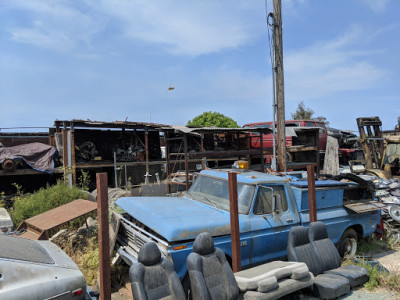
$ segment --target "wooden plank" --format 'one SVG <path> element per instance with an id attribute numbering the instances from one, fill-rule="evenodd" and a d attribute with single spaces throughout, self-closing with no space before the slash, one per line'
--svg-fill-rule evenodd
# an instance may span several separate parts
<path id="1" fill-rule="evenodd" d="M 367 201 L 369 202 L 362 201 L 364 202 L 359 202 L 347 204 L 344 204 L 345 207 L 357 213 L 361 213 L 366 212 L 375 211 L 379 210 L 381 206 L 379 205 L 377 201 Z"/>
<path id="2" fill-rule="evenodd" d="M 51 229 L 58 226 L 96 210 L 97 203 L 92 201 L 82 199 L 78 199 L 69 203 L 48 211 L 33 217 L 25 220 L 28 226 L 31 225 L 43 231 Z"/>
<path id="3" fill-rule="evenodd" d="M 328 136 L 324 161 L 324 174 L 337 175 L 339 175 L 339 163 L 338 148 L 339 150 L 338 140 L 335 138 Z"/>

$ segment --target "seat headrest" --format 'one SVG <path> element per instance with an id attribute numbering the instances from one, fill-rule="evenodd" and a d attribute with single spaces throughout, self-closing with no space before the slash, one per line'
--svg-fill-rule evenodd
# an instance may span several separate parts
<path id="1" fill-rule="evenodd" d="M 215 249 L 213 240 L 211 236 L 208 232 L 204 232 L 199 234 L 198 234 L 195 239 L 193 246 L 193 251 L 198 254 L 200 255 L 204 255 L 212 253 Z"/>
<path id="2" fill-rule="evenodd" d="M 323 222 L 319 221 L 311 223 L 310 222 L 309 231 L 309 237 L 310 241 L 314 241 L 321 240 L 328 238 L 327 228 L 325 224 Z"/>
<path id="3" fill-rule="evenodd" d="M 144 264 L 142 265 L 148 266 L 153 265 L 161 261 L 161 253 L 156 243 L 152 242 L 148 242 L 142 246 L 139 252 L 138 257 L 138 262 Z"/>
<path id="4" fill-rule="evenodd" d="M 295 247 L 303 245 L 310 243 L 308 235 L 307 228 L 306 228 L 302 226 L 295 226 L 290 229 L 290 231 L 288 243 L 293 247 Z"/>

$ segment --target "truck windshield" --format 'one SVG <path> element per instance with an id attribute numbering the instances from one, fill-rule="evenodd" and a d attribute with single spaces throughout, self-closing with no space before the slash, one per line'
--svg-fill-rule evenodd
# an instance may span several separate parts
<path id="1" fill-rule="evenodd" d="M 214 207 L 228 211 L 230 210 L 229 199 L 229 188 L 228 181 L 223 179 L 200 175 L 192 185 L 187 193 L 189 197 L 194 200 L 203 202 Z M 248 214 L 249 208 L 254 192 L 255 187 L 253 185 L 238 183 L 237 189 L 238 191 L 238 210 L 240 214 Z"/>

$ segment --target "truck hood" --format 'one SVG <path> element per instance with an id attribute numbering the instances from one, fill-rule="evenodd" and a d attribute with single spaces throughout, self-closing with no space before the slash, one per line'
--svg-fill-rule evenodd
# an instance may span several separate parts
<path id="1" fill-rule="evenodd" d="M 230 212 L 219 209 L 216 209 L 212 206 L 191 199 L 186 197 L 125 197 L 117 199 L 116 204 L 130 215 L 166 239 L 167 241 L 172 242 L 194 239 L 199 233 L 207 231 L 213 236 L 217 236 L 230 234 Z M 239 222 L 240 232 L 245 232 L 250 230 L 250 223 L 247 221 L 248 215 L 239 215 Z"/>

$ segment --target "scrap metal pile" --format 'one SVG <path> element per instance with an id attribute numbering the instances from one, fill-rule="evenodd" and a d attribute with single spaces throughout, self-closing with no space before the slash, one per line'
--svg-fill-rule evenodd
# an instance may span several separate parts
<path id="1" fill-rule="evenodd" d="M 381 209 L 383 222 L 388 235 L 389 235 L 393 238 L 395 243 L 400 243 L 400 180 L 397 178 L 386 179 L 373 175 L 367 174 L 359 175 L 348 173 L 336 176 L 333 178 L 340 180 L 345 179 L 357 182 L 361 187 L 366 187 L 377 200 Z"/>

